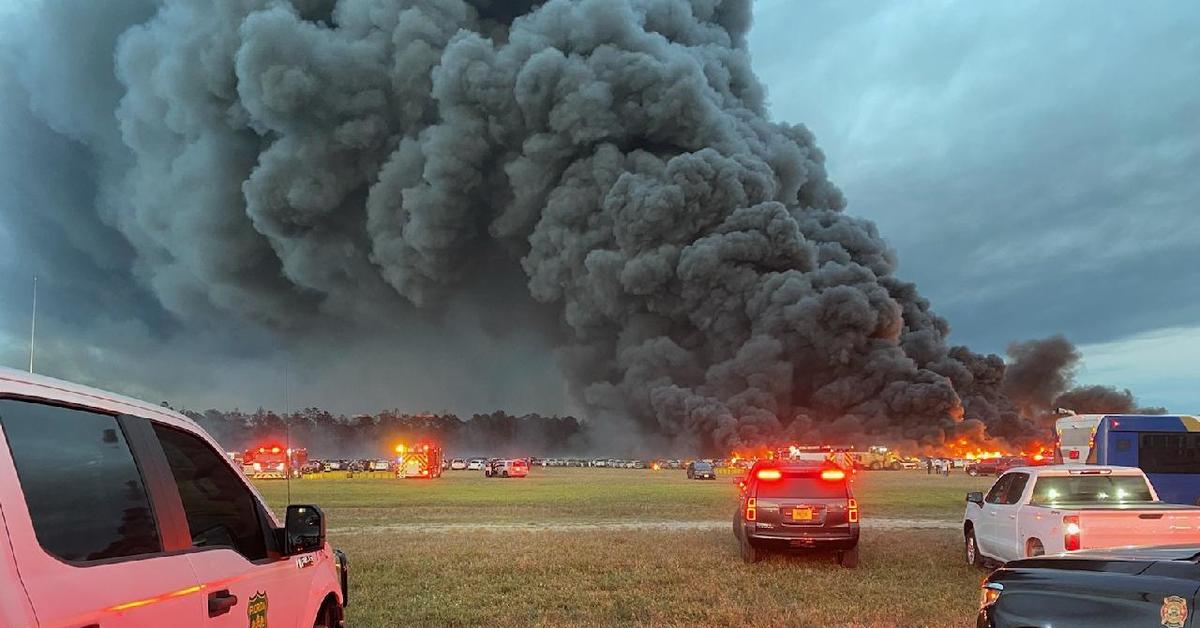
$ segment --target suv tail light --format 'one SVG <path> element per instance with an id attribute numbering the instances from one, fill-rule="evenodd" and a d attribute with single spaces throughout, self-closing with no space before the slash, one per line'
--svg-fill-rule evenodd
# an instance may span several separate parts
<path id="1" fill-rule="evenodd" d="M 820 478 L 827 481 L 838 481 L 843 480 L 847 477 L 845 471 L 838 469 L 826 469 L 821 472 Z"/>
<path id="2" fill-rule="evenodd" d="M 745 512 L 745 521 L 756 521 L 756 498 L 752 497 L 747 498 Z"/>
<path id="3" fill-rule="evenodd" d="M 1079 516 L 1075 515 L 1063 516 L 1064 544 L 1065 551 L 1073 551 L 1081 549 L 1081 529 L 1079 523 Z"/>
<path id="4" fill-rule="evenodd" d="M 859 509 L 857 501 L 853 498 L 849 498 L 847 504 L 848 522 L 853 523 L 859 522 Z"/>

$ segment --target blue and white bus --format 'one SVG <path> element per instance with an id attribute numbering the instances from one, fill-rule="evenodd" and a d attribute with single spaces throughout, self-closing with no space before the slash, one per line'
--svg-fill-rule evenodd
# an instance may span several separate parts
<path id="1" fill-rule="evenodd" d="M 1059 419 L 1056 425 L 1056 461 L 1138 467 L 1147 475 L 1161 499 L 1168 502 L 1200 505 L 1200 418 L 1186 415 L 1077 415 Z"/>

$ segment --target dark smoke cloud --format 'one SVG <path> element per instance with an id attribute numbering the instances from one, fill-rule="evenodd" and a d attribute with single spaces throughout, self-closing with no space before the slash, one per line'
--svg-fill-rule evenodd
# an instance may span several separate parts
<path id="1" fill-rule="evenodd" d="M 1068 410 L 1079 414 L 1110 413 L 1164 414 L 1165 408 L 1139 408 L 1131 391 L 1102 385 L 1074 386 L 1074 378 L 1082 357 L 1074 345 L 1063 336 L 1057 335 L 1044 339 L 1012 343 L 1007 350 L 1011 361 L 1004 373 L 1002 391 L 1016 404 L 1023 415 L 1030 417 L 1048 427 L 1051 421 L 1061 415 L 1059 410 Z"/>
<path id="2" fill-rule="evenodd" d="M 1007 377 L 1002 359 L 947 345 L 949 326 L 911 284 L 896 278 L 896 258 L 871 222 L 844 214 L 845 199 L 826 176 L 823 155 L 805 126 L 771 122 L 745 46 L 749 0 L 550 0 L 545 3 L 444 0 L 243 1 L 167 0 L 154 8 L 132 1 L 94 18 L 107 26 L 90 39 L 56 41 L 82 57 L 33 42 L 10 50 L 34 110 L 53 129 L 88 149 L 95 166 L 91 203 L 70 202 L 68 215 L 44 214 L 68 238 L 92 241 L 119 252 L 103 266 L 154 298 L 175 323 L 189 329 L 230 318 L 259 324 L 303 344 L 332 347 L 327 329 L 364 339 L 439 332 L 436 320 L 464 310 L 486 313 L 485 330 L 553 345 L 574 398 L 596 429 L 616 444 L 651 435 L 668 444 L 717 448 L 793 436 L 863 437 L 934 445 L 959 434 L 1015 437 L 1029 429 L 1019 410 L 1043 406 L 1066 388 L 1022 369 L 1048 362 L 1018 345 Z M 81 2 L 49 2 L 38 17 L 69 31 Z M 1068 376 L 1074 359 L 1047 373 Z M 50 87 L 41 68 L 60 72 Z M 356 365 L 352 350 L 340 363 Z"/>

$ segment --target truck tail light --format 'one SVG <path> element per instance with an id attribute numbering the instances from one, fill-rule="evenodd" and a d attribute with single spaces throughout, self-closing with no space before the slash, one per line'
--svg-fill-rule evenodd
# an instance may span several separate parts
<path id="1" fill-rule="evenodd" d="M 1069 458 L 1073 460 L 1076 460 L 1080 458 L 1080 452 L 1074 449 L 1069 452 Z"/>
<path id="2" fill-rule="evenodd" d="M 838 469 L 829 469 L 822 471 L 820 475 L 821 479 L 828 481 L 838 481 L 843 480 L 847 477 L 845 471 Z"/>
<path id="3" fill-rule="evenodd" d="M 756 521 L 756 498 L 751 497 L 746 500 L 745 519 L 747 521 Z"/>
<path id="4" fill-rule="evenodd" d="M 1081 528 L 1079 522 L 1079 516 L 1075 515 L 1063 516 L 1064 544 L 1065 551 L 1073 551 L 1081 549 Z"/>
<path id="5" fill-rule="evenodd" d="M 853 523 L 859 522 L 859 508 L 856 499 L 850 497 L 847 504 L 848 522 Z"/>
<path id="6" fill-rule="evenodd" d="M 778 469 L 760 469 L 756 475 L 758 480 L 771 481 L 782 479 L 782 472 Z"/>

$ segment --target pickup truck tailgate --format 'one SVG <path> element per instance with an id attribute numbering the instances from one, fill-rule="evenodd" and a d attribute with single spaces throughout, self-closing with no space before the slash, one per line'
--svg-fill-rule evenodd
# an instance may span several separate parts
<path id="1" fill-rule="evenodd" d="M 1082 549 L 1152 544 L 1159 545 L 1200 543 L 1200 508 L 1182 505 L 1160 504 L 1149 508 L 1128 505 L 1105 507 L 1092 506 L 1075 511 L 1064 510 L 1063 515 L 1079 514 L 1080 538 Z"/>

